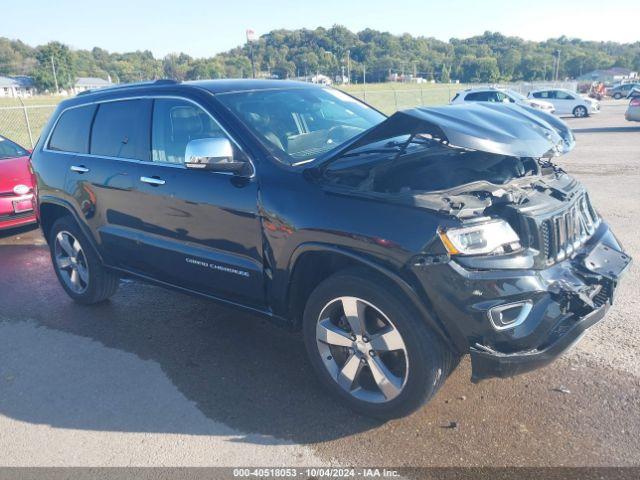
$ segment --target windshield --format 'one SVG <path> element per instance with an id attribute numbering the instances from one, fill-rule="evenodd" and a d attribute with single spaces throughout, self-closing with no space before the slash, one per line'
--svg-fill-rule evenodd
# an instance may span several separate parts
<path id="1" fill-rule="evenodd" d="M 295 164 L 311 160 L 385 120 L 385 116 L 355 99 L 337 90 L 325 88 L 300 88 L 292 89 L 263 90 L 220 94 L 216 97 L 251 129 L 268 148 L 289 164 Z"/>
<path id="2" fill-rule="evenodd" d="M 18 157 L 27 156 L 30 154 L 25 149 L 5 138 L 0 136 L 0 159 L 13 158 Z"/>

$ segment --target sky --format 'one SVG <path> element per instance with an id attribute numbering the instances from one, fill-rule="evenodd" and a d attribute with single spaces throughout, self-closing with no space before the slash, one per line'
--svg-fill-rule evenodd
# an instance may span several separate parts
<path id="1" fill-rule="evenodd" d="M 245 29 L 252 29 L 259 35 L 278 28 L 286 29 L 325 27 L 340 23 L 354 32 L 369 28 L 398 34 L 407 33 L 438 38 L 445 41 L 453 37 L 464 38 L 489 30 L 533 40 L 542 40 L 563 35 L 589 40 L 608 40 L 622 42 L 640 41 L 640 0 L 618 0 L 611 2 L 588 0 L 516 0 L 508 1 L 486 0 L 393 0 L 266 0 L 171 0 L 113 0 L 83 3 L 76 0 L 31 0 L 23 2 L 11 2 L 3 8 L 0 20 L 0 36 L 19 39 L 32 46 L 58 40 L 76 49 L 88 49 L 98 46 L 113 52 L 151 50 L 157 58 L 174 52 L 184 52 L 194 57 L 207 57 L 242 44 L 245 40 Z"/>

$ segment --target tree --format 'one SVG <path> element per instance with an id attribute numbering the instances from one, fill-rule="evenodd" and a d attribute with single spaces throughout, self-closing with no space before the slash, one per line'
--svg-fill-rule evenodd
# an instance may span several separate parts
<path id="1" fill-rule="evenodd" d="M 75 65 L 69 47 L 59 42 L 51 42 L 43 46 L 38 47 L 36 55 L 37 64 L 34 70 L 34 79 L 37 89 L 51 91 L 55 90 L 57 81 L 58 88 L 65 89 L 72 87 L 75 83 L 76 75 Z"/>
<path id="2" fill-rule="evenodd" d="M 443 63 L 441 71 L 440 80 L 443 83 L 450 83 L 451 79 L 450 78 L 450 67 L 447 67 L 447 65 Z"/>

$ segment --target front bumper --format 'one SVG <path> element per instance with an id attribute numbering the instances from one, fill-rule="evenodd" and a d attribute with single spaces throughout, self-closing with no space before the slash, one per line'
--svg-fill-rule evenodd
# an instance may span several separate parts
<path id="1" fill-rule="evenodd" d="M 465 267 L 454 261 L 432 267 L 416 273 L 429 296 L 433 309 L 461 352 L 469 352 L 471 356 L 473 381 L 494 377 L 508 377 L 541 367 L 549 363 L 578 340 L 584 331 L 602 319 L 613 302 L 619 278 L 629 266 L 631 259 L 626 255 L 606 224 L 601 223 L 597 231 L 573 257 L 542 270 L 524 269 L 479 270 Z M 506 305 L 529 305 L 523 320 L 506 327 L 497 326 L 490 313 Z"/>
<path id="2" fill-rule="evenodd" d="M 36 223 L 37 219 L 33 207 L 33 194 L 23 195 L 24 196 L 4 195 L 0 196 L 0 230 L 15 228 L 31 224 Z M 20 209 L 16 211 L 16 205 L 22 205 L 23 202 L 31 202 L 31 209 L 27 210 Z"/>
<path id="3" fill-rule="evenodd" d="M 484 347 L 471 347 L 470 351 L 472 366 L 472 381 L 476 382 L 483 379 L 495 377 L 504 378 L 528 372 L 545 366 L 552 362 L 566 350 L 579 341 L 584 332 L 603 318 L 610 306 L 608 302 L 581 318 L 574 319 L 571 325 L 559 325 L 568 329 L 557 328 L 560 334 L 545 348 L 523 352 L 503 353 Z"/>

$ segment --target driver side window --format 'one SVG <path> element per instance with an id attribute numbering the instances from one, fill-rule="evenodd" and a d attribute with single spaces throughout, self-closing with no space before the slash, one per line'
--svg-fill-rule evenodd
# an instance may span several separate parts
<path id="1" fill-rule="evenodd" d="M 569 94 L 565 92 L 560 91 L 556 91 L 555 94 L 555 98 L 559 100 L 572 100 L 575 98 Z"/>
<path id="2" fill-rule="evenodd" d="M 201 108 L 186 100 L 167 98 L 154 100 L 152 127 L 152 161 L 162 163 L 183 164 L 186 147 L 189 141 L 197 139 L 210 138 L 228 138 L 215 120 Z"/>

